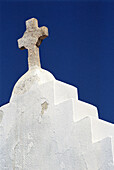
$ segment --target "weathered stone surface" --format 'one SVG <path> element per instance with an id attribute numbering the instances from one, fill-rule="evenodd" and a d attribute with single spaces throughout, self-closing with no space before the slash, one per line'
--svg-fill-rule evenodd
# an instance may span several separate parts
<path id="1" fill-rule="evenodd" d="M 48 28 L 44 26 L 40 28 L 38 26 L 38 21 L 34 18 L 27 20 L 26 23 L 26 30 L 22 38 L 18 40 L 18 45 L 20 49 L 25 49 L 25 47 L 28 51 L 28 61 L 29 69 L 31 69 L 35 66 L 41 67 L 40 66 L 40 62 L 39 51 L 39 47 L 43 39 L 45 39 L 48 35 Z"/>

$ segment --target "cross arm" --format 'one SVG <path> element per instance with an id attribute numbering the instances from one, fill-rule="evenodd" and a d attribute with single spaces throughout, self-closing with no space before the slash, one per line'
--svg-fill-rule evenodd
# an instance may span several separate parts
<path id="1" fill-rule="evenodd" d="M 18 46 L 21 50 L 25 49 L 24 44 L 24 42 L 22 38 L 18 39 Z"/>
<path id="2" fill-rule="evenodd" d="M 36 45 L 39 47 L 40 46 L 42 41 L 47 37 L 48 37 L 48 28 L 44 26 L 43 26 L 41 27 L 40 28 L 41 32 L 41 36 L 40 36 Z"/>
<path id="3" fill-rule="evenodd" d="M 46 38 L 47 36 L 48 38 L 48 28 L 44 26 L 43 26 L 40 28 L 42 33 L 41 38 L 42 40 Z"/>

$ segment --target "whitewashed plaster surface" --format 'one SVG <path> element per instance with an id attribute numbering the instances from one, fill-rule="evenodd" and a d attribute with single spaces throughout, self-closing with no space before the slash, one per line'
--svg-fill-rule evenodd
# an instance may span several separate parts
<path id="1" fill-rule="evenodd" d="M 15 86 L 13 90 L 11 98 L 9 103 L 5 105 L 0 108 L 0 170 L 114 170 L 114 165 L 113 161 L 114 157 L 114 125 L 101 120 L 98 117 L 97 109 L 96 107 L 86 103 L 78 100 L 78 95 L 77 88 L 56 80 L 53 75 L 45 70 L 37 68 L 33 68 L 35 69 L 30 70 L 22 77 L 18 81 Z"/>

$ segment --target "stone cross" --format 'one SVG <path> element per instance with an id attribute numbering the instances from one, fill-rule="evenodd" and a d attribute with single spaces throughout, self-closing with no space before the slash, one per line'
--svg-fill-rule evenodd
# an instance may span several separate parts
<path id="1" fill-rule="evenodd" d="M 38 26 L 38 22 L 37 19 L 33 18 L 26 21 L 26 30 L 22 38 L 18 39 L 18 45 L 20 49 L 27 49 L 28 51 L 28 63 L 29 69 L 31 69 L 35 67 L 33 66 L 38 66 L 39 68 L 41 67 L 40 63 L 39 48 L 40 45 L 43 39 L 45 39 L 48 35 L 48 28 L 44 26 L 39 28 Z"/>

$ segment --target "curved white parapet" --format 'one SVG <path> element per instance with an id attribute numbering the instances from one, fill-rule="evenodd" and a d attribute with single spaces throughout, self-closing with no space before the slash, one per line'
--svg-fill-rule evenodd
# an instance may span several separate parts
<path id="1" fill-rule="evenodd" d="M 41 68 L 35 67 L 33 68 L 35 69 L 28 70 L 17 82 L 14 87 L 11 98 L 12 98 L 13 95 L 18 95 L 26 93 L 32 86 L 32 84 L 33 86 L 36 82 L 37 84 L 38 85 L 44 84 L 50 81 L 55 80 L 54 76 L 49 72 L 48 71 Z"/>

